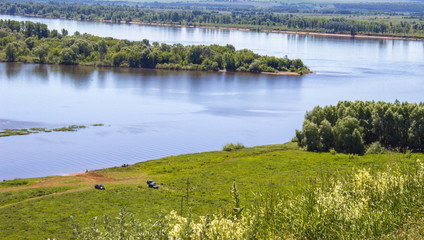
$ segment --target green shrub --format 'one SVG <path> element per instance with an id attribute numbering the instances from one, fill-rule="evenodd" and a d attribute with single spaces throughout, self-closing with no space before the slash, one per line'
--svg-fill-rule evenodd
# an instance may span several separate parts
<path id="1" fill-rule="evenodd" d="M 223 151 L 232 151 L 239 150 L 245 148 L 245 146 L 241 143 L 232 144 L 234 143 L 229 143 L 223 146 Z"/>
<path id="2" fill-rule="evenodd" d="M 366 154 L 382 154 L 387 153 L 388 150 L 379 143 L 381 142 L 374 142 L 368 146 L 366 152 Z"/>

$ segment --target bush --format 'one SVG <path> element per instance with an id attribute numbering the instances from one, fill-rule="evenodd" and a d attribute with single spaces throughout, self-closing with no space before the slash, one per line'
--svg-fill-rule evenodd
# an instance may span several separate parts
<path id="1" fill-rule="evenodd" d="M 379 143 L 381 142 L 375 142 L 371 144 L 367 147 L 366 154 L 382 154 L 387 153 L 388 150 Z"/>
<path id="2" fill-rule="evenodd" d="M 245 148 L 245 146 L 241 143 L 232 144 L 234 143 L 229 143 L 223 146 L 223 151 L 233 151 Z"/>

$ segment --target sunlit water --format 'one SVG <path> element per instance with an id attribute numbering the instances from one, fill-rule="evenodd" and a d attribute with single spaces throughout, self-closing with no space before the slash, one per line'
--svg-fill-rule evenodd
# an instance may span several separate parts
<path id="1" fill-rule="evenodd" d="M 86 22 L 6 16 L 0 16 L 5 19 L 40 21 L 55 29 L 67 28 L 71 34 L 77 30 L 95 35 L 136 40 L 147 39 L 160 42 L 190 44 L 233 44 L 237 49 L 248 48 L 258 53 L 281 57 L 287 55 L 291 58 L 300 58 L 315 73 L 301 77 L 246 74 L 163 71 L 132 69 L 123 69 L 0 63 L 0 128 L 60 127 L 72 124 L 85 124 L 104 123 L 104 127 L 91 127 L 74 132 L 57 132 L 0 138 L 0 179 L 65 174 L 138 162 L 176 154 L 216 150 L 220 150 L 226 142 L 241 142 L 248 146 L 287 142 L 294 136 L 295 129 L 301 127 L 304 114 L 316 105 L 336 104 L 340 100 L 370 100 L 423 102 L 424 78 L 424 43 L 420 41 L 380 40 L 366 40 L 241 31 L 164 27 Z"/>

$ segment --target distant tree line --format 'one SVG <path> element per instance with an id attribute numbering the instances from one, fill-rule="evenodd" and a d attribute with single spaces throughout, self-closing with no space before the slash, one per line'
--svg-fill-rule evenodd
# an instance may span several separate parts
<path id="1" fill-rule="evenodd" d="M 23 22 L 8 20 L 0 20 L 0 58 L 4 61 L 11 61 L 62 64 L 76 64 L 140 68 L 151 68 L 181 70 L 191 70 L 214 71 L 221 70 L 243 72 L 285 72 L 289 71 L 301 74 L 309 73 L 308 69 L 300 59 L 291 60 L 286 57 L 282 58 L 258 55 L 248 49 L 237 50 L 231 45 L 222 46 L 216 45 L 198 45 L 184 46 L 180 44 L 169 45 L 164 43 L 160 44 L 156 42 L 150 44 L 149 40 L 133 41 L 105 38 L 77 32 L 72 36 L 68 36 L 68 31 L 64 29 L 60 31 L 54 30 L 49 30 L 45 24 L 27 21 Z"/>
<path id="2" fill-rule="evenodd" d="M 124 23 L 133 22 L 168 24 L 177 24 L 193 26 L 233 26 L 246 27 L 255 30 L 286 30 L 320 32 L 326 33 L 361 34 L 424 37 L 424 21 L 411 21 L 405 20 L 394 22 L 389 21 L 365 20 L 355 20 L 338 17 L 329 18 L 323 17 L 310 17 L 298 16 L 290 14 L 273 13 L 275 12 L 233 10 L 228 13 L 213 11 L 191 10 L 169 10 L 153 9 L 133 6 L 117 6 L 95 5 L 72 4 L 56 3 L 10 2 L 0 2 L 0 13 L 4 14 L 33 15 L 48 17 L 93 21 L 98 20 Z"/>
<path id="3" fill-rule="evenodd" d="M 364 154 L 366 146 L 376 142 L 389 149 L 398 149 L 404 151 L 408 149 L 419 152 L 424 152 L 424 103 L 415 104 L 405 102 L 401 103 L 397 100 L 395 103 L 362 101 L 344 101 L 334 105 L 323 107 L 316 106 L 312 111 L 306 113 L 302 131 L 296 129 L 296 135 L 299 146 L 306 147 L 308 151 L 328 151 L 333 148 L 338 152 Z"/>

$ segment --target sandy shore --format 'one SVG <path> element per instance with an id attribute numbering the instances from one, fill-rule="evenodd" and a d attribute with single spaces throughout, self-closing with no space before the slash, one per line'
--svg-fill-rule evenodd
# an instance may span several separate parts
<path id="1" fill-rule="evenodd" d="M 313 73 L 311 72 L 301 75 L 299 73 L 293 72 L 261 72 L 257 74 L 274 75 L 291 76 L 303 76 Z M 217 71 L 223 73 L 227 72 L 224 68 L 223 70 L 222 70 Z M 241 73 L 239 72 L 233 72 L 236 73 Z M 251 72 L 246 72 L 249 73 Z"/>

